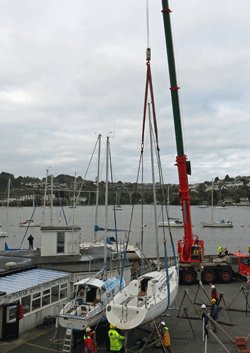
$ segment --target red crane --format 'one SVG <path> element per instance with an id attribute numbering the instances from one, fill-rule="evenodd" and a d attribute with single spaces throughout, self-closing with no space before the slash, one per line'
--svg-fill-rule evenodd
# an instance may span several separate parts
<path id="1" fill-rule="evenodd" d="M 184 235 L 183 240 L 178 240 L 178 251 L 180 259 L 180 262 L 184 263 L 201 262 L 204 254 L 204 240 L 199 240 L 198 236 L 194 237 L 192 231 L 192 226 L 190 206 L 190 196 L 188 180 L 188 174 L 191 175 L 191 165 L 184 152 L 180 112 L 178 92 L 179 88 L 177 84 L 174 53 L 172 37 L 170 15 L 171 11 L 168 4 L 168 0 L 162 0 L 162 10 L 165 33 L 166 44 L 168 60 L 168 65 L 170 81 L 170 86 L 172 105 L 174 120 L 177 154 L 176 160 L 177 164 L 179 181 L 179 194 L 182 212 L 184 227 Z"/>

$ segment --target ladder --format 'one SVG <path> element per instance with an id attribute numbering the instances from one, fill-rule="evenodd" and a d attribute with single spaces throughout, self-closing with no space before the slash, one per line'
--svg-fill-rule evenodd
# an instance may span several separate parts
<path id="1" fill-rule="evenodd" d="M 64 341 L 62 351 L 62 353 L 71 353 L 72 341 L 72 330 L 71 328 L 67 328 L 65 332 Z"/>

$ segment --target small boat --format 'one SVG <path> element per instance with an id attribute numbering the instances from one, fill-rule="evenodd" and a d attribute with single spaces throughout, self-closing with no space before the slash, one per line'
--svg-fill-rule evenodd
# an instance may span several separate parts
<path id="1" fill-rule="evenodd" d="M 105 315 L 106 306 L 113 300 L 113 296 L 119 292 L 120 288 L 124 288 L 125 282 L 118 276 L 105 280 L 101 280 L 97 278 L 87 278 L 79 281 L 74 284 L 74 289 L 75 297 L 65 305 L 58 315 L 58 322 L 62 327 L 75 329 L 78 330 L 83 330 L 83 327 L 92 326 L 96 325 Z"/>
<path id="2" fill-rule="evenodd" d="M 167 226 L 174 227 L 183 227 L 183 223 L 182 220 L 178 219 L 173 219 L 171 220 L 162 222 L 157 225 L 160 227 L 169 227 Z"/>
<path id="3" fill-rule="evenodd" d="M 28 219 L 22 222 L 19 223 L 20 227 L 39 227 L 42 225 L 39 223 L 35 223 L 34 220 L 30 219 Z"/>
<path id="4" fill-rule="evenodd" d="M 220 221 L 206 222 L 201 222 L 201 225 L 204 227 L 222 227 L 226 228 L 229 227 L 233 227 L 233 223 L 231 221 L 219 220 Z"/>
<path id="5" fill-rule="evenodd" d="M 113 205 L 113 209 L 116 211 L 122 211 L 123 209 L 121 205 Z"/>

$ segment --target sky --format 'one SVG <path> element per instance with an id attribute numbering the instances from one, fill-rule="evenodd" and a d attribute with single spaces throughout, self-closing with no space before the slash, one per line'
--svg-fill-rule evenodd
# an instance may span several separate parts
<path id="1" fill-rule="evenodd" d="M 0 148 L 0 170 L 17 176 L 44 177 L 48 168 L 53 175 L 65 174 L 83 176 L 90 180 L 96 177 L 95 167 L 87 172 L 98 134 L 102 134 L 104 150 L 106 136 L 110 137 L 113 176 L 115 181 L 134 182 L 137 174 L 141 144 L 141 132 L 146 74 L 145 53 L 148 42 L 152 52 L 151 64 L 158 126 L 161 158 L 165 183 L 178 183 L 178 173 L 175 164 L 176 148 L 164 30 L 161 10 L 162 6 L 160 0 L 148 0 L 148 26 L 147 24 L 147 0 L 14 0 L 0 0 L 0 125 L 1 129 Z M 190 184 L 202 182 L 217 177 L 223 179 L 227 174 L 231 177 L 250 175 L 250 118 L 250 59 L 250 1 L 214 0 L 207 2 L 196 0 L 170 1 L 172 29 L 179 94 L 184 146 L 184 151 L 192 165 L 192 174 L 188 179 Z"/>

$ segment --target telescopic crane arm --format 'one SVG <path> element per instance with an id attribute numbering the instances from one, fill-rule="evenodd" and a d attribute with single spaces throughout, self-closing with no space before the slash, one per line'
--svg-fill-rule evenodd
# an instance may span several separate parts
<path id="1" fill-rule="evenodd" d="M 176 74 L 174 53 L 172 36 L 170 16 L 171 11 L 169 7 L 168 0 L 162 0 L 162 10 L 165 33 L 166 47 L 167 51 L 170 86 L 172 105 L 174 120 L 177 154 L 176 160 L 177 164 L 179 181 L 179 194 L 182 212 L 184 227 L 184 236 L 183 241 L 178 241 L 178 250 L 181 262 L 196 262 L 200 261 L 201 257 L 198 259 L 192 259 L 192 248 L 194 243 L 194 239 L 192 231 L 192 226 L 190 206 L 190 197 L 188 179 L 188 174 L 191 175 L 191 166 L 184 152 L 181 122 L 180 110 L 177 81 Z M 198 243 L 203 255 L 204 251 L 204 245 L 203 241 L 199 240 Z"/>

